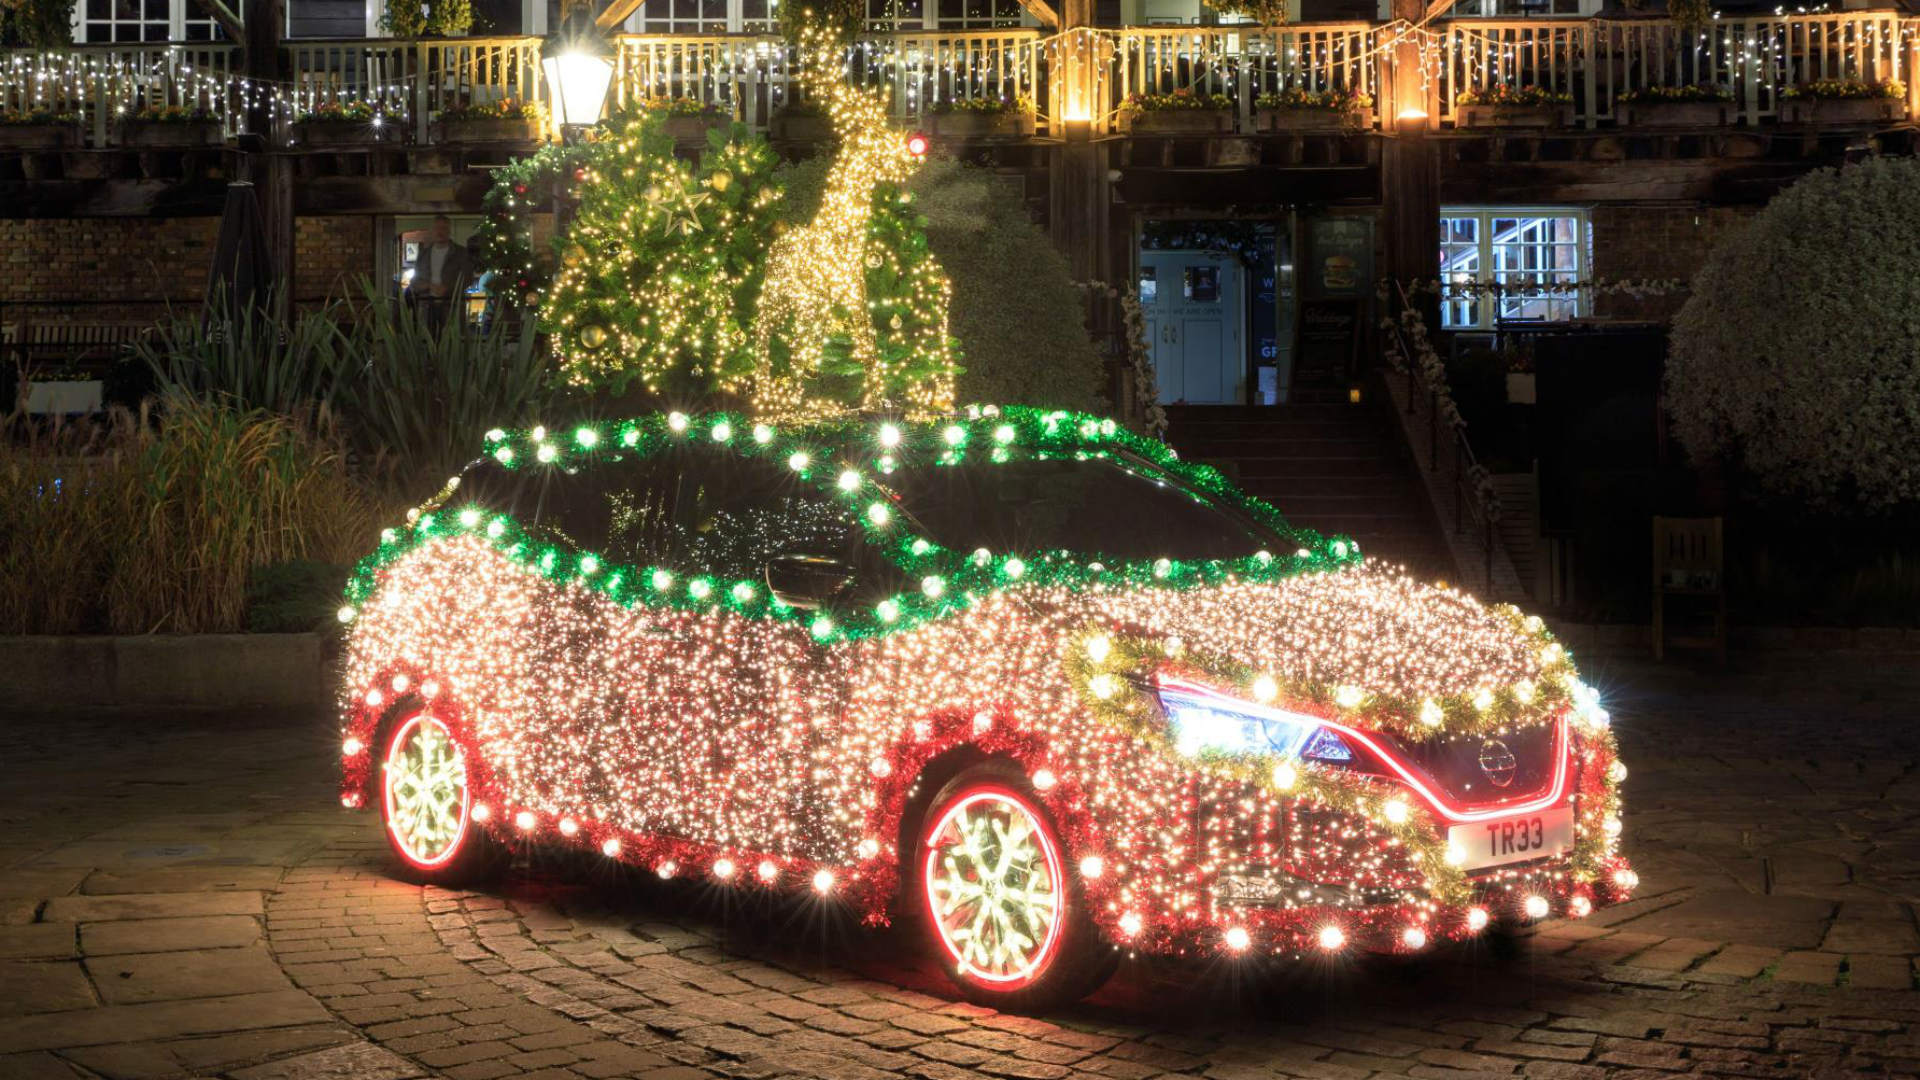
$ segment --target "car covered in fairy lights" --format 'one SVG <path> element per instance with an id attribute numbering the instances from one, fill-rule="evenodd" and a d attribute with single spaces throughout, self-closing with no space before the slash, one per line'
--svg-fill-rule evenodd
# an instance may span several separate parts
<path id="1" fill-rule="evenodd" d="M 1363 558 L 1353 541 L 1297 529 L 1222 477 L 1108 421 L 1068 412 L 982 407 L 933 423 L 870 416 L 776 426 L 733 415 L 683 415 L 489 434 L 483 455 L 380 542 L 347 586 L 342 803 L 379 808 L 392 851 L 415 879 L 470 881 L 506 850 L 560 844 L 656 873 L 740 890 L 790 890 L 879 923 L 910 916 L 969 999 L 1032 1008 L 1091 992 L 1124 954 L 1212 956 L 1415 951 L 1503 923 L 1588 912 L 1626 897 L 1638 882 L 1619 852 L 1621 779 L 1607 713 L 1539 620 Z"/>

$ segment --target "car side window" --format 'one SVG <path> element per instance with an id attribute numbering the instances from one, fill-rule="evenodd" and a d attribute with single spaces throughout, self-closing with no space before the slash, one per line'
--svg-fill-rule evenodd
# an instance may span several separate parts
<path id="1" fill-rule="evenodd" d="M 768 560 L 785 555 L 807 555 L 849 560 L 860 535 L 849 509 L 778 463 L 718 454 L 699 470 L 698 487 L 687 536 L 686 553 L 687 563 L 720 577 L 754 580 L 761 578 Z"/>

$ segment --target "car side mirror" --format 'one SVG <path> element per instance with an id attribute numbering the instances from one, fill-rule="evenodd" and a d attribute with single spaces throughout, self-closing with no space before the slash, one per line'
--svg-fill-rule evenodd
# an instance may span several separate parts
<path id="1" fill-rule="evenodd" d="M 769 559 L 765 567 L 766 582 L 772 596 L 794 609 L 815 610 L 825 606 L 845 590 L 855 574 L 853 567 L 841 560 L 823 556 L 803 554 L 784 554 Z"/>

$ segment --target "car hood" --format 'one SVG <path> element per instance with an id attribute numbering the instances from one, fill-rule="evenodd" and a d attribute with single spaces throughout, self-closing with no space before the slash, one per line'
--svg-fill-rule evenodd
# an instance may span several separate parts
<path id="1" fill-rule="evenodd" d="M 1100 598 L 1095 619 L 1136 647 L 1144 664 L 1181 667 L 1234 694 L 1259 686 L 1262 696 L 1275 696 L 1370 727 L 1404 731 L 1416 738 L 1547 719 L 1570 702 L 1576 679 L 1569 659 L 1541 622 L 1508 605 L 1489 605 L 1455 589 L 1424 583 L 1397 567 L 1368 562 L 1344 570 L 1306 574 L 1272 583 L 1233 582 L 1176 590 L 1144 589 Z"/>

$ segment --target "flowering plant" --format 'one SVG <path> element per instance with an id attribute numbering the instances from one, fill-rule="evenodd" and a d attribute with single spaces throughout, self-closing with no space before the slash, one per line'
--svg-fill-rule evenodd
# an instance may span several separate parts
<path id="1" fill-rule="evenodd" d="M 299 114 L 297 121 L 301 123 L 371 123 L 379 112 L 374 104 L 366 101 L 335 101 L 319 104 Z"/>
<path id="2" fill-rule="evenodd" d="M 1495 84 L 1490 86 L 1468 91 L 1460 95 L 1456 102 L 1461 105 L 1523 108 L 1572 103 L 1571 94 L 1536 86 L 1517 87 L 1506 84 Z"/>
<path id="3" fill-rule="evenodd" d="M 188 106 L 166 105 L 162 106 L 145 106 L 132 115 L 132 120 L 144 123 L 170 123 L 189 124 L 217 122 L 219 118 L 209 109 L 200 105 Z"/>
<path id="4" fill-rule="evenodd" d="M 1224 93 L 1200 94 L 1188 88 L 1184 88 L 1163 94 L 1130 94 L 1122 109 L 1130 113 L 1184 110 L 1227 110 L 1233 107 L 1234 101 Z"/>
<path id="5" fill-rule="evenodd" d="M 1730 88 L 1722 84 L 1701 83 L 1681 86 L 1653 86 L 1634 89 L 1619 94 L 1616 99 L 1619 103 L 1634 104 L 1694 103 L 1731 101 L 1733 96 Z"/>
<path id="6" fill-rule="evenodd" d="M 933 105 L 931 111 L 936 114 L 973 114 L 996 115 L 1013 113 L 1022 114 L 1033 114 L 1037 109 L 1032 99 L 1024 95 L 1016 95 L 1009 98 L 965 98 L 944 100 Z"/>
<path id="7" fill-rule="evenodd" d="M 1793 100 L 1818 99 L 1856 100 L 1904 97 L 1905 88 L 1901 81 L 1868 82 L 1856 79 L 1825 79 L 1786 88 L 1781 93 L 1781 98 Z"/>
<path id="8" fill-rule="evenodd" d="M 715 102 L 709 102 L 686 96 L 669 96 L 661 95 L 639 99 L 622 110 L 622 115 L 631 116 L 641 113 L 656 113 L 670 117 L 724 117 L 730 115 L 730 109 Z"/>
<path id="9" fill-rule="evenodd" d="M 1263 93 L 1254 101 L 1258 109 L 1310 109 L 1340 111 L 1357 111 L 1373 107 L 1373 98 L 1367 92 L 1338 88 L 1315 91 L 1297 87 L 1290 87 L 1275 93 Z"/>
<path id="10" fill-rule="evenodd" d="M 78 123 L 81 119 L 77 113 L 57 113 L 43 107 L 25 110 L 9 109 L 0 109 L 0 126 L 55 125 L 69 125 Z"/>
<path id="11" fill-rule="evenodd" d="M 544 118 L 544 110 L 540 103 L 509 97 L 494 101 L 482 102 L 464 102 L 445 107 L 441 113 L 441 120 L 503 120 L 522 119 L 538 121 Z"/>

